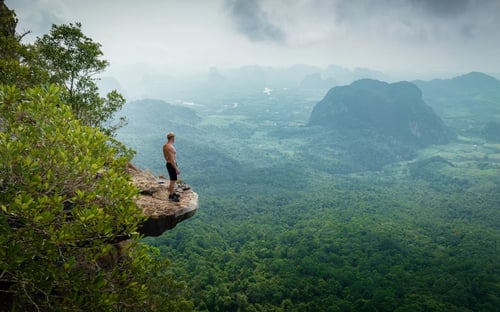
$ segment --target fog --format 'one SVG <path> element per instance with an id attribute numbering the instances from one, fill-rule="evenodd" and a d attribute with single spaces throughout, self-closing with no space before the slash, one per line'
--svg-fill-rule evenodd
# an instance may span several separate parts
<path id="1" fill-rule="evenodd" d="M 350 70 L 364 68 L 388 74 L 393 80 L 404 79 L 449 77 L 472 71 L 480 71 L 492 74 L 500 73 L 500 42 L 497 31 L 500 27 L 500 1 L 490 0 L 410 0 L 324 1 L 316 0 L 282 1 L 250 0 L 178 1 L 150 0 L 146 1 L 116 0 L 103 1 L 21 0 L 7 0 L 7 4 L 19 17 L 18 32 L 32 31 L 24 40 L 30 41 L 48 32 L 52 24 L 81 22 L 84 33 L 101 44 L 105 57 L 111 64 L 106 74 L 115 77 L 123 85 L 135 85 L 145 77 L 175 77 L 224 72 L 233 68 L 256 65 L 283 69 L 296 64 L 307 64 L 323 69 L 332 64 Z"/>

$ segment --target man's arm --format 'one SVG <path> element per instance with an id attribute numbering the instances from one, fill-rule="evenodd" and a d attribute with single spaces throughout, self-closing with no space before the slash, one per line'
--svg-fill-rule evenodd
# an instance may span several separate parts
<path id="1" fill-rule="evenodd" d="M 168 147 L 166 143 L 164 146 L 163 144 L 163 155 L 166 162 L 170 162 L 168 160 L 169 155 L 168 157 Z"/>

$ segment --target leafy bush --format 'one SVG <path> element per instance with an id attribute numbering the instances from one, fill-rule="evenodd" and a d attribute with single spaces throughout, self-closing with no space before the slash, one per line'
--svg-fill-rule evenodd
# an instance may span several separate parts
<path id="1" fill-rule="evenodd" d="M 128 246 L 118 246 L 116 242 L 129 238 L 138 238 L 137 227 L 145 218 L 135 203 L 136 187 L 131 184 L 125 170 L 130 154 L 121 152 L 106 135 L 94 128 L 82 125 L 74 116 L 70 106 L 60 102 L 60 87 L 50 86 L 46 88 L 39 87 L 22 92 L 14 87 L 0 87 L 0 298 L 13 311 L 38 310 L 109 310 L 126 311 L 143 310 L 145 305 L 154 310 L 190 308 L 190 304 L 180 299 L 181 305 L 168 304 L 170 298 L 164 294 L 153 295 L 147 288 L 155 288 L 155 283 L 162 283 L 162 289 L 177 287 L 165 273 L 156 277 L 154 272 L 167 272 L 168 261 L 151 258 L 149 249 L 138 248 L 137 240 L 130 240 Z"/>

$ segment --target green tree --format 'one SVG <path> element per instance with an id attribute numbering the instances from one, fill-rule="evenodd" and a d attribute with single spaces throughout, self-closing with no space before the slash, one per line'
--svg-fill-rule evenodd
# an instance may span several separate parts
<path id="1" fill-rule="evenodd" d="M 168 262 L 152 255 L 150 250 L 138 243 L 137 227 L 145 219 L 134 200 L 139 191 L 130 182 L 125 167 L 131 155 L 119 155 L 117 149 L 108 144 L 109 138 L 97 129 L 83 124 L 61 100 L 63 93 L 58 86 L 52 85 L 46 88 L 39 87 L 22 91 L 12 86 L 0 87 L 0 301 L 12 311 L 50 310 L 92 311 L 112 310 L 117 311 L 160 310 L 181 311 L 190 309 L 193 305 L 182 297 L 184 287 L 171 279 L 168 274 Z M 126 238 L 131 238 L 126 246 L 116 244 Z"/>
<path id="2" fill-rule="evenodd" d="M 17 19 L 14 11 L 10 10 L 5 4 L 3 0 L 0 3 L 0 84 L 9 84 L 16 85 L 22 88 L 26 88 L 47 80 L 48 76 L 47 72 L 35 64 L 34 60 L 36 60 L 35 51 L 29 49 L 29 46 L 20 44 L 21 39 L 30 32 L 27 32 L 21 35 L 16 33 Z"/>
<path id="3" fill-rule="evenodd" d="M 18 57 L 18 48 L 19 44 L 16 35 L 16 31 L 15 31 L 18 20 L 16 19 L 14 11 L 10 10 L 5 4 L 3 0 L 1 0 L 0 3 L 0 43 L 2 47 L 0 51 L 0 56 L 2 60 L 8 58 L 14 59 L 14 58 Z"/>
<path id="4" fill-rule="evenodd" d="M 117 124 L 111 125 L 109 124 L 115 112 L 119 110 L 125 102 L 124 97 L 115 90 L 107 94 L 105 98 L 99 95 L 96 76 L 104 71 L 109 64 L 106 60 L 102 59 L 101 45 L 83 34 L 80 23 L 70 24 L 64 25 L 53 25 L 49 33 L 37 39 L 34 46 L 39 58 L 39 65 L 47 69 L 50 75 L 50 82 L 63 86 L 65 91 L 63 98 L 64 102 L 70 104 L 76 116 L 86 125 L 99 128 L 110 136 L 115 130 L 124 124 L 123 117 Z"/>

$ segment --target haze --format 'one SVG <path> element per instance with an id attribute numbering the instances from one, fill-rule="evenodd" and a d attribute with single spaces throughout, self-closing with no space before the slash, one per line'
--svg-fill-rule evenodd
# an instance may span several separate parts
<path id="1" fill-rule="evenodd" d="M 138 67 L 143 71 L 173 75 L 205 73 L 211 68 L 225 69 L 251 65 L 271 66 L 284 68 L 296 64 L 307 64 L 323 68 L 331 64 L 349 68 L 367 68 L 378 71 L 396 73 L 403 78 L 450 76 L 471 71 L 480 71 L 492 74 L 500 73 L 500 42 L 498 34 L 500 27 L 500 0 L 400 0 L 332 1 L 310 0 L 289 1 L 245 0 L 198 0 L 180 1 L 150 0 L 146 1 L 110 0 L 65 1 L 61 0 L 7 0 L 7 4 L 19 17 L 18 32 L 33 31 L 25 39 L 29 41 L 48 32 L 52 24 L 81 22 L 84 33 L 102 45 L 104 56 L 111 64 L 108 72 L 117 75 Z"/>

